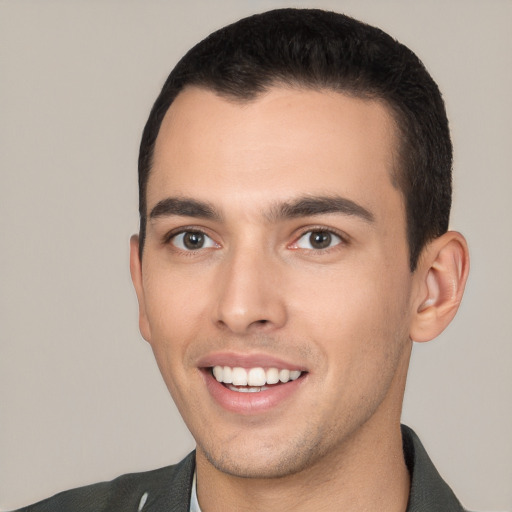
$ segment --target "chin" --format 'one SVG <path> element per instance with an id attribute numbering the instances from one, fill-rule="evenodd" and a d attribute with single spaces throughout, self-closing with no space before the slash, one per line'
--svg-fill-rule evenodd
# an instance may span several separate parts
<path id="1" fill-rule="evenodd" d="M 237 447 L 226 448 L 226 443 L 220 451 L 216 446 L 213 450 L 198 445 L 198 450 L 214 468 L 223 473 L 240 478 L 267 479 L 282 478 L 298 473 L 311 466 L 329 452 L 329 448 L 321 445 L 312 438 L 310 444 L 302 440 L 294 440 L 288 439 L 286 446 L 282 440 L 269 443 L 253 443 L 243 442 Z"/>
<path id="2" fill-rule="evenodd" d="M 261 456 L 255 457 L 245 454 L 240 458 L 236 458 L 229 455 L 223 455 L 219 458 L 213 457 L 209 454 L 205 453 L 206 457 L 210 464 L 223 473 L 240 478 L 265 479 L 282 478 L 301 471 L 303 466 L 297 463 L 296 458 L 293 462 L 288 458 L 284 458 L 280 460 L 275 460 L 275 454 L 270 458 L 262 461 Z"/>

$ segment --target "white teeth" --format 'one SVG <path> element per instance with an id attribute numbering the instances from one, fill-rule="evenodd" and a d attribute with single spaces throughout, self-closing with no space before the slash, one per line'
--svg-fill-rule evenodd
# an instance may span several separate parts
<path id="1" fill-rule="evenodd" d="M 294 371 L 290 371 L 290 375 L 289 376 L 291 381 L 298 379 L 300 377 L 301 373 L 300 371 L 292 370 Z"/>
<path id="2" fill-rule="evenodd" d="M 231 368 L 227 366 L 224 366 L 223 371 L 222 383 L 223 382 L 227 384 L 228 384 L 233 382 L 233 378 L 232 373 L 233 373 Z"/>
<path id="3" fill-rule="evenodd" d="M 227 386 L 231 389 L 246 392 L 256 392 L 265 389 L 265 384 L 276 384 L 279 382 L 284 383 L 298 379 L 302 373 L 301 371 L 284 369 L 270 368 L 267 371 L 260 367 L 252 368 L 248 370 L 240 367 L 218 366 L 213 366 L 213 375 L 217 381 L 226 384 L 233 384 L 233 386 Z M 235 386 L 249 386 L 242 389 L 235 388 Z"/>
<path id="4" fill-rule="evenodd" d="M 267 384 L 277 384 L 279 381 L 279 370 L 275 368 L 270 368 L 266 373 L 266 378 Z"/>
<path id="5" fill-rule="evenodd" d="M 290 379 L 290 371 L 285 369 L 281 369 L 279 373 L 279 380 L 283 383 L 285 383 L 289 381 Z"/>
<path id="6" fill-rule="evenodd" d="M 245 393 L 248 393 L 257 392 L 268 389 L 266 386 L 256 387 L 236 387 L 228 384 L 228 388 L 233 391 Z"/>
<path id="7" fill-rule="evenodd" d="M 223 368 L 219 366 L 215 366 L 213 369 L 213 374 L 217 381 L 221 382 L 222 380 L 223 382 Z"/>
<path id="8" fill-rule="evenodd" d="M 233 385 L 238 386 L 245 386 L 248 384 L 247 377 L 248 377 L 247 372 L 245 369 L 238 367 L 234 367 L 232 373 L 232 381 Z"/>
<path id="9" fill-rule="evenodd" d="M 264 368 L 253 368 L 249 370 L 248 375 L 247 381 L 249 386 L 260 387 L 266 384 L 266 374 Z"/>

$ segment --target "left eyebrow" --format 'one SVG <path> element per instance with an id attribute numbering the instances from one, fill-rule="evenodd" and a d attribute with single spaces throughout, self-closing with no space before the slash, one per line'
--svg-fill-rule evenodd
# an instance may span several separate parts
<path id="1" fill-rule="evenodd" d="M 267 214 L 267 218 L 271 221 L 301 217 L 315 216 L 325 214 L 334 213 L 357 217 L 369 223 L 375 222 L 375 218 L 372 212 L 351 200 L 340 196 L 305 196 L 292 201 L 273 206 Z"/>

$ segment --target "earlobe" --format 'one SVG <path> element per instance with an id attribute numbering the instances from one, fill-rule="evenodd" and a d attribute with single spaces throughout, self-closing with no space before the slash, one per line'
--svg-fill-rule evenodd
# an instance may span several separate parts
<path id="1" fill-rule="evenodd" d="M 410 336 L 413 341 L 421 342 L 428 341 L 438 336 L 448 325 L 456 314 L 462 298 L 469 270 L 469 255 L 466 241 L 460 233 L 450 231 L 430 243 L 424 250 L 417 269 L 417 302 L 414 308 L 411 325 Z"/>
<path id="2" fill-rule="evenodd" d="M 151 338 L 151 333 L 146 311 L 142 274 L 142 265 L 139 254 L 139 235 L 132 235 L 130 239 L 130 273 L 137 297 L 139 306 L 139 328 L 142 335 L 146 341 L 150 342 Z"/>

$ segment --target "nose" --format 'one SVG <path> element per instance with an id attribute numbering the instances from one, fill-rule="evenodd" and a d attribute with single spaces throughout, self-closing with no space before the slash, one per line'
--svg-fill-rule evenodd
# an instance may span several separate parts
<path id="1" fill-rule="evenodd" d="M 217 304 L 215 314 L 215 321 L 218 327 L 239 335 L 253 333 L 257 331 L 269 333 L 280 328 L 286 323 L 287 313 L 284 298 L 284 290 L 281 282 L 282 278 L 279 262 L 276 258 L 253 249 L 241 250 L 235 252 L 222 263 L 222 270 L 218 282 Z"/>

